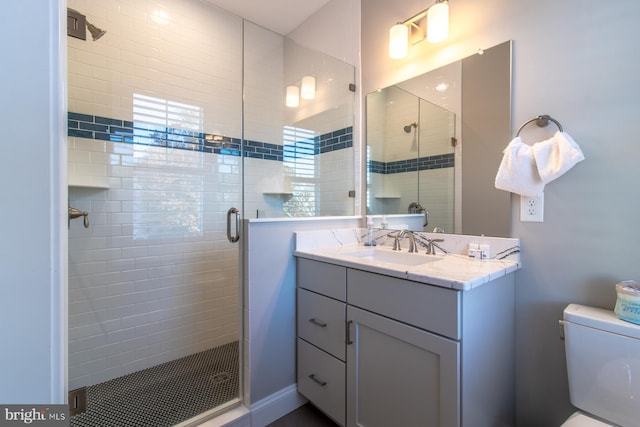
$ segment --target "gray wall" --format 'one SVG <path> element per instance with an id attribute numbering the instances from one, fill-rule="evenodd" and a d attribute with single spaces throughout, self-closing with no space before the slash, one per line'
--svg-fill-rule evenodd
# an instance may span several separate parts
<path id="1" fill-rule="evenodd" d="M 425 8 L 425 3 L 417 0 L 367 0 L 362 2 L 362 59 L 363 93 L 387 86 L 508 40 L 514 40 L 513 130 L 536 114 L 549 114 L 559 120 L 583 149 L 586 160 L 546 188 L 544 223 L 519 223 L 519 197 L 511 196 L 512 236 L 521 239 L 523 268 L 516 275 L 517 318 L 517 420 L 519 426 L 557 426 L 574 410 L 569 401 L 563 344 L 558 338 L 557 321 L 569 301 L 612 309 L 615 301 L 614 283 L 623 279 L 640 280 L 636 250 L 640 229 L 637 224 L 640 207 L 640 175 L 637 171 L 640 148 L 637 138 L 637 113 L 640 99 L 638 50 L 640 2 L 628 0 L 605 4 L 592 0 L 542 1 L 534 2 L 503 0 L 458 0 L 450 2 L 450 39 L 439 45 L 421 44 L 413 48 L 407 60 L 393 61 L 386 56 L 387 29 L 394 23 L 405 19 Z M 549 137 L 554 130 L 537 130 L 534 125 L 521 135 L 530 143 Z"/>
<path id="2" fill-rule="evenodd" d="M 63 290 L 66 284 L 66 235 L 59 235 L 66 227 L 65 215 L 66 201 L 66 119 L 63 112 L 66 98 L 62 82 L 65 77 L 66 50 L 59 38 L 53 39 L 48 35 L 62 33 L 56 0 L 25 2 L 21 0 L 3 1 L 0 22 L 0 38 L 2 44 L 3 64 L 0 73 L 0 102 L 3 153 L 0 157 L 0 192 L 2 199 L 0 213 L 0 343 L 0 404 L 31 404 L 62 403 L 66 400 L 63 389 L 66 365 L 64 339 L 67 330 L 62 313 L 66 310 Z M 29 21 L 29 29 L 25 30 L 24 21 Z"/>

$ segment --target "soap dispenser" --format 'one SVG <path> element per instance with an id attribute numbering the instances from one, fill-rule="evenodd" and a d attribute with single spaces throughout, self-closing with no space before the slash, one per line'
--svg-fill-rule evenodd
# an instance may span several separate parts
<path id="1" fill-rule="evenodd" d="M 364 244 L 366 246 L 376 246 L 376 243 L 374 237 L 374 225 L 373 220 L 371 217 L 367 217 L 367 238 Z"/>

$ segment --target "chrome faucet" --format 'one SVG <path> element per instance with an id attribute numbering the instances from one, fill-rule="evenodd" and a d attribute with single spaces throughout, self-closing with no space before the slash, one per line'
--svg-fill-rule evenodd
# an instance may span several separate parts
<path id="1" fill-rule="evenodd" d="M 409 253 L 417 253 L 418 251 L 417 245 L 413 233 L 407 229 L 399 231 L 396 235 L 389 235 L 390 237 L 394 237 L 394 241 L 393 250 L 401 250 L 400 239 L 407 237 L 409 240 Z"/>

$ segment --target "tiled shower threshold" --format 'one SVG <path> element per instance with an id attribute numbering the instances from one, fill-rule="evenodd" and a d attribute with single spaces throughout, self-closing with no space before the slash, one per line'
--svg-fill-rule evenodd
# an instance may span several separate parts
<path id="1" fill-rule="evenodd" d="M 235 399 L 239 397 L 239 359 L 238 341 L 211 349 L 91 386 L 87 387 L 87 411 L 71 417 L 70 427 L 152 427 L 173 426 Z"/>

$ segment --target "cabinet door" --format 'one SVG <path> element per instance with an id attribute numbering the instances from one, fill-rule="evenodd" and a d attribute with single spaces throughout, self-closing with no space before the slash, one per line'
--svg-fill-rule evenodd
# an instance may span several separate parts
<path id="1" fill-rule="evenodd" d="M 350 343 L 347 348 L 347 425 L 366 427 L 412 426 L 433 427 L 459 427 L 460 394 L 459 389 L 459 343 L 375 314 L 349 306 L 347 310 Z"/>

